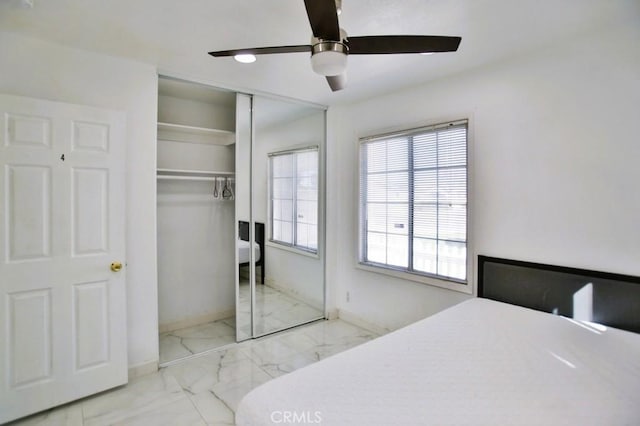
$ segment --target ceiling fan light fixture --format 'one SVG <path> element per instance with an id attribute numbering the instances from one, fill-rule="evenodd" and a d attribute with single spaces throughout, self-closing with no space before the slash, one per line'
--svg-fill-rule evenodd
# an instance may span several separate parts
<path id="1" fill-rule="evenodd" d="M 322 42 L 315 44 L 312 48 L 311 65 L 314 72 L 324 76 L 335 76 L 343 74 L 346 70 L 348 49 L 344 44 L 337 42 Z"/>
<path id="2" fill-rule="evenodd" d="M 238 55 L 234 55 L 234 59 L 238 62 L 243 63 L 252 63 L 256 61 L 256 56 L 252 54 L 236 54 Z"/>

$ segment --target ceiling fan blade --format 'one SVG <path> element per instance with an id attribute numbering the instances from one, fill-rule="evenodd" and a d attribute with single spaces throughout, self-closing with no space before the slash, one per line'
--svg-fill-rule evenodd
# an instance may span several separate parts
<path id="1" fill-rule="evenodd" d="M 346 74 L 340 74 L 342 75 L 330 76 L 326 76 L 326 79 L 332 91 L 336 91 L 344 89 L 346 86 Z"/>
<path id="2" fill-rule="evenodd" d="M 255 55 L 266 54 L 291 53 L 302 52 L 311 52 L 311 45 L 294 45 L 292 46 L 285 46 L 265 47 L 249 48 L 209 52 L 209 54 L 215 57 L 222 57 L 233 56 L 243 54 L 251 54 Z"/>
<path id="3" fill-rule="evenodd" d="M 461 37 L 439 36 L 415 35 L 387 35 L 383 36 L 372 36 L 348 37 L 345 43 L 349 49 L 349 54 L 386 54 L 419 53 L 444 52 L 456 51 L 461 41 Z"/>
<path id="4" fill-rule="evenodd" d="M 337 9 L 335 0 L 305 0 L 305 5 L 308 17 L 312 30 L 313 35 L 318 38 L 331 41 L 341 41 L 338 20 Z"/>

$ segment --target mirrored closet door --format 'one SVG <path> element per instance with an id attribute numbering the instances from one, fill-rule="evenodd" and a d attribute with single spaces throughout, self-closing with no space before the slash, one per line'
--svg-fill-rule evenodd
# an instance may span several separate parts
<path id="1" fill-rule="evenodd" d="M 236 201 L 238 273 L 236 323 L 237 337 L 239 341 L 285 329 L 324 317 L 324 196 L 325 110 L 316 106 L 262 96 L 238 95 L 236 117 Z"/>
<path id="2" fill-rule="evenodd" d="M 324 193 L 325 109 L 292 101 L 238 93 L 176 79 L 160 77 L 159 82 L 157 167 L 158 296 L 160 364 L 164 365 L 232 344 L 316 320 L 324 317 Z"/>

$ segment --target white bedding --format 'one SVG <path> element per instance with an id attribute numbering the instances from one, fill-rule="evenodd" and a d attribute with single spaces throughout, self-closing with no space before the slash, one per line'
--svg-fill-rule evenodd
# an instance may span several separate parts
<path id="1" fill-rule="evenodd" d="M 236 415 L 237 425 L 282 424 L 285 419 L 327 425 L 421 425 L 468 424 L 505 425 L 509 424 L 640 425 L 640 335 L 615 329 L 577 323 L 569 319 L 485 299 L 471 299 L 426 319 L 352 349 L 273 380 L 253 390 L 240 403 Z"/>
<path id="2" fill-rule="evenodd" d="M 250 262 L 250 252 L 251 250 L 249 241 L 245 241 L 240 239 L 237 240 L 238 256 L 238 263 L 240 264 Z M 260 246 L 256 243 L 255 245 L 254 243 L 255 262 L 259 262 L 261 253 Z"/>

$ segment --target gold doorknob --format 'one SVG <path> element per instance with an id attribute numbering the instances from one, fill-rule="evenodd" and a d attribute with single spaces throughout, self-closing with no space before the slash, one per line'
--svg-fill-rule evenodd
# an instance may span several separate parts
<path id="1" fill-rule="evenodd" d="M 122 263 L 120 262 L 113 262 L 112 264 L 111 262 L 110 269 L 114 272 L 119 272 L 122 268 Z"/>

